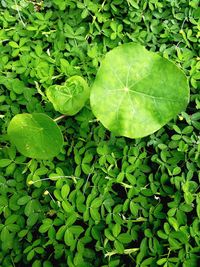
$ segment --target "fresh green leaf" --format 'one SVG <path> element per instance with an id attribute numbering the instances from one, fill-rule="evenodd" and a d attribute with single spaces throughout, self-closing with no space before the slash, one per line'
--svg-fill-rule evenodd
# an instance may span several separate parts
<path id="1" fill-rule="evenodd" d="M 19 151 L 24 155 L 28 157 L 42 159 L 48 159 L 58 155 L 63 145 L 63 138 L 60 130 L 56 124 L 51 118 L 44 114 L 39 114 L 35 113 L 33 114 L 19 114 L 14 117 L 11 121 L 8 127 L 8 134 L 11 140 L 16 146 Z"/>
<path id="2" fill-rule="evenodd" d="M 70 116 L 74 115 L 82 109 L 89 97 L 89 88 L 86 81 L 81 77 L 76 75 L 71 77 L 62 85 L 54 85 L 48 88 L 46 92 L 47 96 L 49 100 L 53 105 L 55 109 L 56 110 L 63 114 L 69 115 Z"/>
<path id="3" fill-rule="evenodd" d="M 137 44 L 129 43 L 117 47 L 107 54 L 101 65 L 91 91 L 91 106 L 95 115 L 103 124 L 107 128 L 116 134 L 132 138 L 139 138 L 151 134 L 159 129 L 180 112 L 185 109 L 189 99 L 189 90 L 186 77 L 183 72 L 178 69 L 173 63 L 152 52 L 148 51 L 143 47 Z"/>

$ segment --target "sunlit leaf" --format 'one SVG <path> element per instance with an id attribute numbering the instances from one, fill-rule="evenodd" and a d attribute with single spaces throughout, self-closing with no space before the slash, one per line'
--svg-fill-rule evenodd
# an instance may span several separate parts
<path id="1" fill-rule="evenodd" d="M 130 43 L 120 46 L 107 53 L 98 72 L 91 91 L 91 106 L 95 115 L 102 123 L 108 129 L 116 134 L 132 138 L 139 138 L 150 134 L 158 130 L 186 107 L 189 97 L 189 90 L 186 77 L 182 71 L 173 63 L 153 52 L 148 51 L 143 47 L 138 44 Z"/>

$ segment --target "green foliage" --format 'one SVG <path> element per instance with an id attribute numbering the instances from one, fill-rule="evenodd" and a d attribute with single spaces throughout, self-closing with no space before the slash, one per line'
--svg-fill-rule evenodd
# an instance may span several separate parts
<path id="1" fill-rule="evenodd" d="M 103 124 L 106 127 L 116 134 L 132 138 L 137 138 L 146 136 L 156 131 L 164 125 L 184 108 L 188 102 L 189 94 L 189 90 L 186 77 L 178 68 L 169 61 L 158 56 L 151 52 L 147 52 L 144 48 L 137 44 L 130 43 L 116 48 L 107 54 L 95 79 L 93 86 L 91 97 L 91 106 L 94 113 Z M 35 114 L 21 114 L 14 117 L 8 127 L 8 134 L 12 141 L 23 155 L 34 158 L 47 159 L 57 155 L 60 151 L 62 146 L 62 138 L 58 128 L 53 121 L 45 115 Z M 46 91 L 47 97 L 57 111 L 66 115 L 74 115 L 80 111 L 89 97 L 90 91 L 86 81 L 81 77 L 76 75 L 71 77 L 62 85 L 55 85 L 48 87 Z M 17 79 L 13 86 L 15 92 L 18 92 L 17 88 L 21 89 L 20 82 L 17 87 Z M 38 89 L 41 94 L 44 97 L 43 93 Z"/>
<path id="2" fill-rule="evenodd" d="M 154 132 L 163 126 L 171 119 L 185 108 L 189 99 L 189 90 L 185 76 L 174 64 L 152 52 L 149 52 L 138 44 L 128 43 L 114 49 L 106 55 L 97 74 L 92 90 L 91 97 L 91 107 L 95 115 L 103 124 L 107 128 L 116 134 L 132 138 L 137 138 L 146 136 Z"/>
<path id="3" fill-rule="evenodd" d="M 135 1 L 131 0 L 95 1 L 86 0 L 76 1 L 19 1 L 7 0 L 0 3 L 0 51 L 1 55 L 0 70 L 0 233 L 0 263 L 1 267 L 16 266 L 37 266 L 86 267 L 171 266 L 198 267 L 199 263 L 200 231 L 199 226 L 200 214 L 199 177 L 200 159 L 199 120 L 200 116 L 199 79 L 199 12 L 198 1 L 173 0 L 155 1 Z M 87 103 L 79 113 L 59 122 L 64 138 L 64 146 L 54 160 L 46 160 L 30 159 L 22 155 L 10 144 L 7 132 L 7 128 L 12 118 L 19 113 L 45 113 L 53 119 L 59 116 L 45 96 L 46 89 L 56 84 L 61 85 L 70 77 L 76 75 L 83 77 L 89 84 L 93 84 L 100 61 L 107 52 L 121 44 L 136 42 L 172 61 L 186 73 L 191 91 L 190 101 L 186 110 L 158 131 L 145 138 L 133 140 L 111 134 L 94 117 Z"/>

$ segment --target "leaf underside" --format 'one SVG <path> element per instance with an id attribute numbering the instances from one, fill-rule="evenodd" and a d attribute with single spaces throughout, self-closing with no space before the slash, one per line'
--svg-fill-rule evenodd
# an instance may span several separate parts
<path id="1" fill-rule="evenodd" d="M 128 43 L 120 46 L 107 53 L 98 72 L 92 88 L 90 100 L 92 109 L 95 115 L 102 123 L 105 127 L 117 135 L 124 136 L 131 138 L 138 138 L 146 136 L 158 130 L 180 112 L 186 108 L 189 100 L 189 89 L 186 76 L 175 64 L 153 52 L 148 51 L 139 44 Z"/>

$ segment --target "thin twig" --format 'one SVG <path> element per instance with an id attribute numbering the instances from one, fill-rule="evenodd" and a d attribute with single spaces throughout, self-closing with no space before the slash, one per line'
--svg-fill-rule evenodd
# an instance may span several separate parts
<path id="1" fill-rule="evenodd" d="M 35 181 L 30 180 L 28 183 L 30 185 L 34 184 L 38 182 L 47 181 L 45 180 L 57 181 L 52 179 L 56 179 L 68 178 L 75 179 L 81 179 L 81 178 L 74 176 L 51 176 L 53 177 L 48 177 L 40 179 L 39 179 Z"/>
<path id="2" fill-rule="evenodd" d="M 16 1 L 17 0 L 14 0 L 16 7 L 17 12 L 19 16 L 19 18 L 23 26 L 25 27 L 26 25 L 23 21 L 19 10 L 18 5 Z"/>
<path id="3" fill-rule="evenodd" d="M 90 177 L 91 175 L 91 173 L 89 173 L 87 177 L 87 178 L 83 191 L 83 195 L 85 195 L 86 188 Z"/>
<path id="4" fill-rule="evenodd" d="M 54 119 L 55 122 L 62 119 L 66 117 L 68 115 L 63 115 L 59 116 L 59 117 Z"/>
<path id="5" fill-rule="evenodd" d="M 55 201 L 53 197 L 49 191 L 48 194 L 54 203 L 55 203 Z"/>
<path id="6" fill-rule="evenodd" d="M 126 249 L 124 250 L 124 254 L 130 254 L 138 251 L 140 248 L 132 248 L 130 249 Z M 112 250 L 114 251 L 108 252 L 104 255 L 106 256 L 104 257 L 110 257 L 116 254 L 119 254 L 117 250 Z"/>

